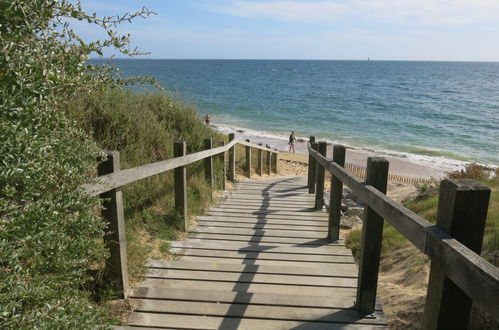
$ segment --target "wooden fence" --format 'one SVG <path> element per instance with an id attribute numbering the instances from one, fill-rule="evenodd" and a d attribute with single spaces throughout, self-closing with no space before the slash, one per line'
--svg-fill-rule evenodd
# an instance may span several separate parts
<path id="1" fill-rule="evenodd" d="M 480 255 L 490 194 L 490 189 L 473 180 L 465 179 L 443 180 L 440 185 L 437 224 L 434 225 L 386 196 L 388 173 L 388 160 L 374 156 L 368 159 L 366 169 L 366 181 L 362 182 L 344 168 L 345 160 L 345 147 L 338 145 L 334 146 L 332 159 L 326 158 L 326 142 L 315 142 L 315 138 L 311 137 L 309 145 L 309 171 L 308 177 L 309 191 L 316 194 L 316 206 L 321 208 L 324 203 L 324 170 L 331 172 L 331 190 L 329 204 L 329 225 L 328 236 L 331 241 L 339 239 L 340 213 L 343 184 L 347 185 L 366 205 L 364 213 L 357 293 L 356 306 L 361 313 L 371 314 L 374 310 L 376 296 L 383 226 L 385 219 L 431 260 L 431 267 L 424 316 L 424 329 L 467 329 L 472 303 L 475 303 L 494 317 L 498 317 L 499 305 L 499 269 L 485 260 Z"/>
<path id="2" fill-rule="evenodd" d="M 263 153 L 267 153 L 267 174 L 277 173 L 277 166 L 278 150 L 252 143 L 248 140 L 235 139 L 235 135 L 231 132 L 228 144 L 213 148 L 213 139 L 205 139 L 204 148 L 205 150 L 191 154 L 186 154 L 186 142 L 173 142 L 174 158 L 120 171 L 119 151 L 107 151 L 107 160 L 98 165 L 98 176 L 95 183 L 85 185 L 81 188 L 91 196 L 99 195 L 103 202 L 102 218 L 109 224 L 106 232 L 110 233 L 104 239 L 106 245 L 110 251 L 110 257 L 106 265 L 110 276 L 117 279 L 123 297 L 127 297 L 129 286 L 126 253 L 126 245 L 122 194 L 121 187 L 127 184 L 169 171 L 174 169 L 175 210 L 181 218 L 184 231 L 187 226 L 186 166 L 195 162 L 204 160 L 205 181 L 214 188 L 213 157 L 218 156 L 224 161 L 223 186 L 225 190 L 226 175 L 229 180 L 234 181 L 236 173 L 236 155 L 235 151 L 236 145 L 243 145 L 246 150 L 246 175 L 251 178 L 251 152 L 253 148 L 258 151 L 259 159 L 257 173 L 263 173 L 265 165 Z M 228 152 L 228 173 L 225 169 L 226 152 Z"/>
<path id="3" fill-rule="evenodd" d="M 420 184 L 431 184 L 436 183 L 436 179 L 430 179 L 414 177 L 406 176 L 392 173 L 388 173 L 388 181 L 391 182 L 405 183 Z M 345 163 L 344 167 L 347 171 L 354 175 L 361 180 L 365 180 L 367 173 L 367 168 L 362 166 L 355 165 L 350 163 Z"/>

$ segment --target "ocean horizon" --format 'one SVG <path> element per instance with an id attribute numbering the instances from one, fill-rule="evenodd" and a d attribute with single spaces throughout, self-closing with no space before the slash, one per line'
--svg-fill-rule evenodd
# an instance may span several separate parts
<path id="1" fill-rule="evenodd" d="M 499 100 L 496 89 L 499 84 L 499 62 L 398 61 L 366 60 L 234 60 L 130 59 L 94 60 L 90 63 L 111 62 L 125 76 L 152 76 L 170 91 L 195 104 L 200 117 L 209 112 L 214 124 L 223 131 L 243 130 L 284 140 L 294 130 L 298 136 L 306 138 L 311 135 L 357 149 L 401 156 L 416 162 L 444 166 L 446 170 L 462 166 L 473 161 L 488 166 L 499 166 Z"/>

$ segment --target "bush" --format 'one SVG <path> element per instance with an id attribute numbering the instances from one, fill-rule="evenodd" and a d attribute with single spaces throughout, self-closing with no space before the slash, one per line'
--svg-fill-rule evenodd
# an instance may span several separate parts
<path id="1" fill-rule="evenodd" d="M 108 68 L 96 68 L 84 64 L 91 52 L 101 52 L 102 46 L 115 46 L 126 51 L 127 37 L 117 37 L 110 28 L 123 19 L 109 18 L 100 20 L 83 12 L 80 8 L 65 1 L 41 0 L 33 1 L 5 0 L 0 3 L 0 179 L 0 299 L 2 328 L 18 329 L 23 328 L 93 328 L 99 320 L 99 312 L 89 300 L 89 269 L 99 269 L 105 259 L 106 253 L 99 238 L 104 234 L 103 223 L 97 215 L 99 208 L 98 200 L 84 195 L 79 187 L 94 175 L 95 159 L 100 153 L 96 144 L 65 113 L 57 111 L 57 107 L 71 98 L 77 92 L 91 92 L 105 85 L 118 84 Z M 110 39 L 102 42 L 85 43 L 66 24 L 70 19 L 85 20 L 99 25 L 109 32 Z M 144 12 L 128 15 L 124 19 L 148 13 Z"/>

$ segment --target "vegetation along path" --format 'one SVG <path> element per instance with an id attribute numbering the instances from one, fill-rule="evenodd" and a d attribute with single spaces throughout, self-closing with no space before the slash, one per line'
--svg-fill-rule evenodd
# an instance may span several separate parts
<path id="1" fill-rule="evenodd" d="M 315 329 L 386 328 L 387 324 L 381 309 L 377 307 L 373 314 L 363 316 L 354 308 L 357 280 L 357 267 L 351 254 L 342 241 L 330 242 L 326 239 L 328 215 L 322 210 L 314 210 L 314 197 L 308 193 L 305 177 L 281 177 L 258 180 L 249 180 L 238 183 L 235 188 L 219 206 L 210 210 L 207 216 L 198 216 L 198 226 L 190 229 L 187 240 L 172 242 L 171 246 L 178 259 L 173 261 L 153 260 L 149 262 L 147 275 L 144 281 L 132 289 L 130 296 L 134 309 L 129 318 L 129 327 L 151 327 L 205 329 Z"/>

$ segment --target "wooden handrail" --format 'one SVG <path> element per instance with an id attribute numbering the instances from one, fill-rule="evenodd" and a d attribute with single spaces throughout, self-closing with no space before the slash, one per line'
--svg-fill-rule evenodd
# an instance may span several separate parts
<path id="1" fill-rule="evenodd" d="M 98 177 L 96 183 L 83 185 L 82 187 L 85 192 L 92 196 L 95 196 L 110 190 L 121 187 L 127 184 L 183 166 L 226 152 L 235 145 L 239 144 L 253 148 L 259 149 L 273 153 L 277 153 L 279 151 L 257 145 L 259 144 L 250 143 L 238 138 L 223 146 L 190 154 L 185 156 L 165 160 L 136 167 L 119 171 Z"/>
<path id="2" fill-rule="evenodd" d="M 323 156 L 309 146 L 308 150 L 311 157 L 350 188 L 362 201 L 387 221 L 413 244 L 418 249 L 439 264 L 449 278 L 471 298 L 485 310 L 494 315 L 499 308 L 499 269 L 449 235 L 439 227 L 431 223 L 388 197 L 373 187 L 366 184 L 349 173 L 342 167 Z"/>

